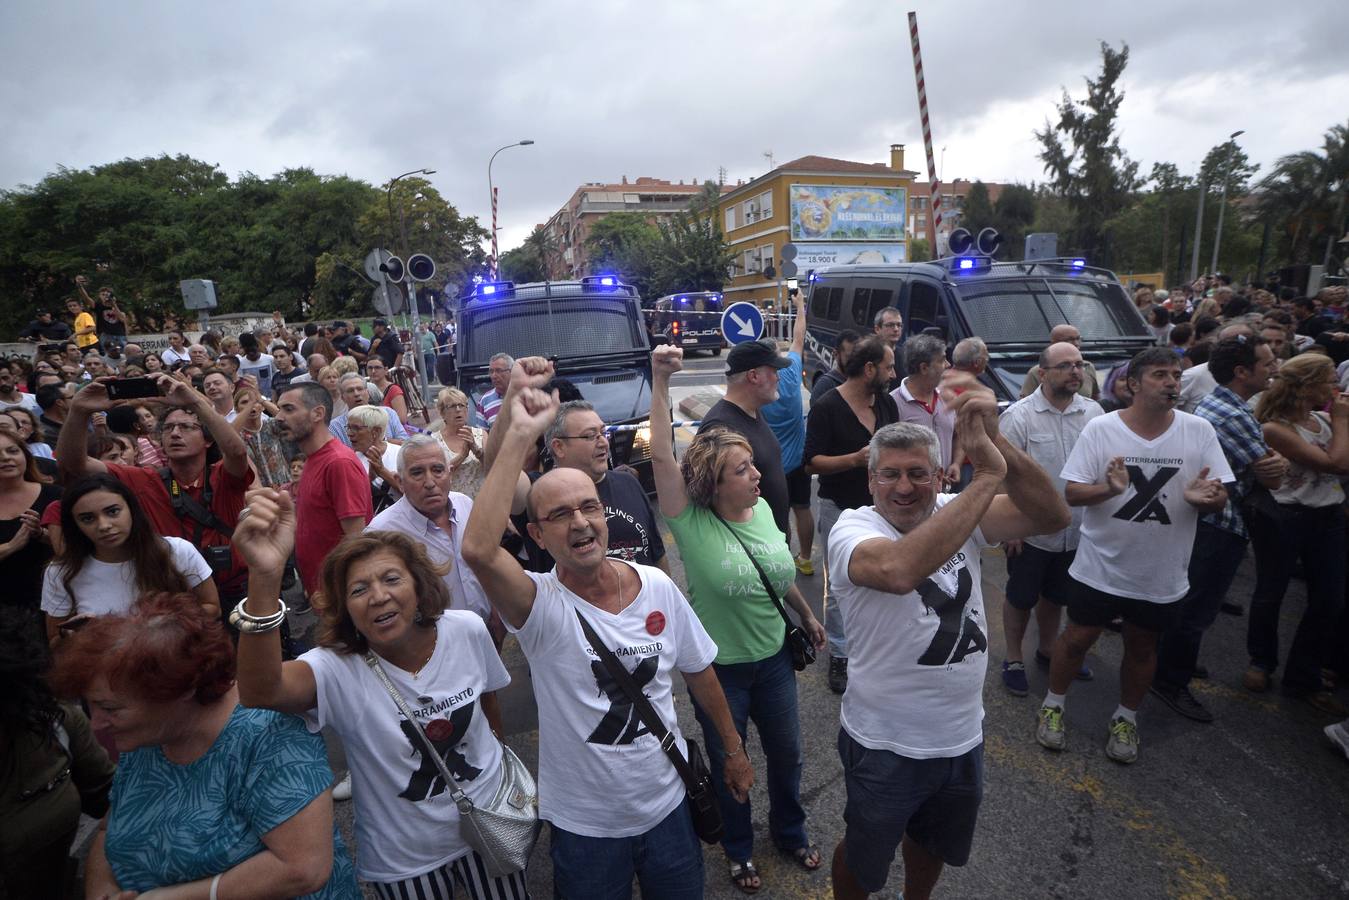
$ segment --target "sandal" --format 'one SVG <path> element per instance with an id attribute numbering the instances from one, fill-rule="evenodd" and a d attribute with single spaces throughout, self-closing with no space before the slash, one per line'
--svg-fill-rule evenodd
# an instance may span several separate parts
<path id="1" fill-rule="evenodd" d="M 743 862 L 729 861 L 729 876 L 733 885 L 744 894 L 754 894 L 760 890 L 762 883 L 757 868 L 750 859 Z"/>
<path id="2" fill-rule="evenodd" d="M 812 844 L 789 850 L 785 849 L 779 849 L 783 855 L 793 860 L 804 869 L 811 872 L 819 870 L 822 864 L 822 857 L 818 846 Z"/>

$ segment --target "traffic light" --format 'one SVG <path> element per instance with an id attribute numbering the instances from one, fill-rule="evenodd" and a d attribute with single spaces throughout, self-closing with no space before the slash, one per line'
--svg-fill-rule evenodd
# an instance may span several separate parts
<path id="1" fill-rule="evenodd" d="M 404 265 L 402 259 L 396 256 L 390 256 L 386 261 L 380 264 L 379 269 L 390 282 L 399 283 L 404 279 Z"/>
<path id="2" fill-rule="evenodd" d="M 428 255 L 421 253 L 415 253 L 410 255 L 407 261 L 407 274 L 412 281 L 427 282 L 434 278 L 436 271 L 436 264 Z"/>

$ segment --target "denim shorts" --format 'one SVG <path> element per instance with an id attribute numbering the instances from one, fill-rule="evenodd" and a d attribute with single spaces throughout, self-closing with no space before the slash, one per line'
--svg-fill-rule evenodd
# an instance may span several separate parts
<path id="1" fill-rule="evenodd" d="M 1076 550 L 1057 552 L 1046 551 L 1024 542 L 1020 554 L 1007 557 L 1008 578 L 1005 594 L 1010 605 L 1019 610 L 1027 611 L 1033 609 L 1041 596 L 1060 607 L 1068 604 L 1071 583 L 1069 569 L 1075 557 Z"/>
<path id="2" fill-rule="evenodd" d="M 982 793 L 983 773 L 983 743 L 959 756 L 948 758 L 914 759 L 887 751 L 866 748 L 840 728 L 838 746 L 844 769 L 847 795 L 845 810 L 845 862 L 850 873 L 869 894 L 883 890 L 902 836 L 907 834 L 914 842 L 949 865 L 960 866 L 968 862 Z"/>

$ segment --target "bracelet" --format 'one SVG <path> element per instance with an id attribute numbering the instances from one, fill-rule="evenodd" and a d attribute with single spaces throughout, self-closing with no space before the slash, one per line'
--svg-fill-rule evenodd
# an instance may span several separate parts
<path id="1" fill-rule="evenodd" d="M 218 887 L 223 873 L 214 876 L 211 882 L 209 892 L 209 900 L 218 900 Z"/>
<path id="2" fill-rule="evenodd" d="M 742 739 L 740 746 L 733 752 L 727 754 L 724 758 L 725 760 L 729 760 L 740 754 L 745 753 L 745 745 Z"/>
<path id="3" fill-rule="evenodd" d="M 253 634 L 264 633 L 278 628 L 285 620 L 288 610 L 286 604 L 278 598 L 279 609 L 276 613 L 263 617 L 254 616 L 246 611 L 245 606 L 248 598 L 244 597 L 235 607 L 229 616 L 228 623 L 242 633 Z"/>

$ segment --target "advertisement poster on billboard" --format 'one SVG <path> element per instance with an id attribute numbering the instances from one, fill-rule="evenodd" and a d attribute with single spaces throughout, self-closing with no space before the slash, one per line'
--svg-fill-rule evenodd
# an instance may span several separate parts
<path id="1" fill-rule="evenodd" d="M 906 217 L 906 190 L 901 188 L 855 187 L 792 184 L 789 191 L 792 241 L 903 241 Z"/>
<path id="2" fill-rule="evenodd" d="M 795 261 L 799 270 L 804 271 L 834 265 L 857 264 L 880 264 L 901 263 L 906 261 L 906 249 L 904 244 L 874 244 L 870 243 L 820 244 L 807 243 L 798 245 L 798 254 Z"/>

